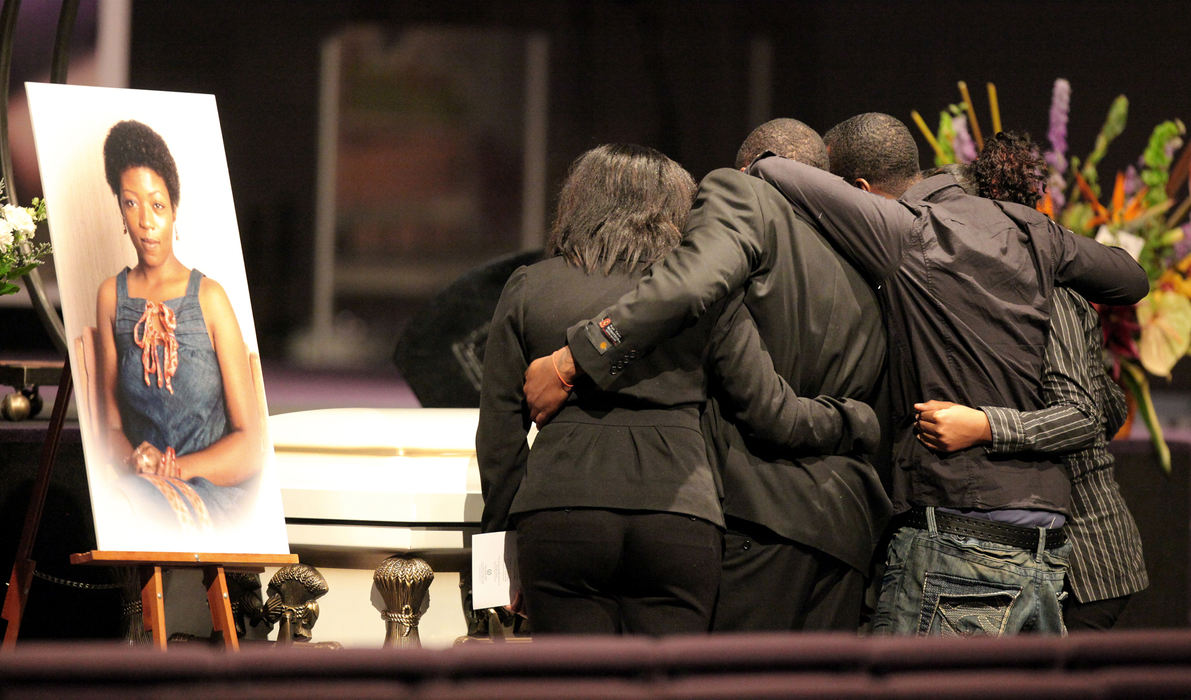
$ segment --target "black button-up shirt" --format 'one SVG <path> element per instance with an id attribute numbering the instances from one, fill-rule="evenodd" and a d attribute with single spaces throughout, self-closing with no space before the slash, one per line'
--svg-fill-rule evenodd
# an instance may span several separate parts
<path id="1" fill-rule="evenodd" d="M 992 405 L 1032 410 L 1042 408 L 1040 379 L 1050 311 L 1049 295 L 1056 284 L 1070 287 L 1094 302 L 1117 304 L 1135 303 L 1149 291 L 1144 270 L 1123 250 L 1108 248 L 1067 230 L 1030 208 L 968 196 L 948 174 L 921 180 L 896 201 L 865 193 L 828 173 L 773 156 L 758 161 L 750 171 L 772 183 L 821 228 L 826 237 L 876 286 L 885 311 L 889 345 L 894 438 L 893 499 L 897 512 L 919 504 L 985 510 L 1019 508 L 1068 511 L 1070 480 L 1057 459 L 991 455 L 982 447 L 946 454 L 933 453 L 914 437 L 912 403 L 938 398 L 971 406 Z"/>

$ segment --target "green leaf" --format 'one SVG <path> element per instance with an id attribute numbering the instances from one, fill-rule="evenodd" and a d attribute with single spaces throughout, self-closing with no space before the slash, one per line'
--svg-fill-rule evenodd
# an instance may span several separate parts
<path id="1" fill-rule="evenodd" d="M 1146 371 L 1154 375 L 1169 378 L 1171 369 L 1186 353 L 1191 341 L 1191 301 L 1181 294 L 1160 289 L 1153 291 L 1136 306 L 1137 317 L 1141 330 L 1138 346 L 1140 362 Z"/>
<path id="2" fill-rule="evenodd" d="M 940 166 L 957 162 L 954 147 L 955 130 L 951 114 L 947 111 L 941 111 L 936 137 L 942 152 L 941 154 L 936 154 L 935 161 L 935 166 Z"/>
<path id="3" fill-rule="evenodd" d="M 1161 203 L 1167 199 L 1165 190 L 1169 177 L 1169 169 L 1173 160 L 1173 151 L 1177 150 L 1182 144 L 1181 136 L 1186 132 L 1182 122 L 1178 120 L 1161 122 L 1153 130 L 1143 156 L 1145 166 L 1140 174 L 1141 179 L 1148 189 L 1145 198 L 1146 204 L 1152 206 Z"/>
<path id="4" fill-rule="evenodd" d="M 1101 193 L 1099 187 L 1096 166 L 1106 154 L 1109 144 L 1123 132 L 1127 121 L 1128 109 L 1128 99 L 1123 95 L 1118 95 L 1110 106 L 1105 122 L 1096 138 L 1093 150 L 1088 156 L 1081 171 L 1084 178 L 1095 193 L 1099 197 Z"/>
<path id="5" fill-rule="evenodd" d="M 40 261 L 35 261 L 21 266 L 11 271 L 9 276 L 14 277 L 24 276 L 43 263 Z"/>
<path id="6" fill-rule="evenodd" d="M 1158 245 L 1164 247 L 1170 247 L 1179 242 L 1186 236 L 1181 228 L 1174 228 L 1168 230 L 1159 237 L 1158 241 Z"/>
<path id="7" fill-rule="evenodd" d="M 1085 236 L 1094 236 L 1096 231 L 1090 230 L 1086 222 L 1093 217 L 1094 213 L 1091 204 L 1084 202 L 1070 203 L 1060 214 L 1059 218 L 1061 224 L 1076 233 Z"/>
<path id="8" fill-rule="evenodd" d="M 1125 386 L 1135 398 L 1137 405 L 1137 409 L 1150 433 L 1151 440 L 1156 450 L 1159 466 L 1168 477 L 1171 473 L 1171 460 L 1169 447 L 1166 442 L 1151 399 L 1149 384 L 1144 372 L 1141 368 L 1130 362 L 1121 362 L 1122 379 Z"/>

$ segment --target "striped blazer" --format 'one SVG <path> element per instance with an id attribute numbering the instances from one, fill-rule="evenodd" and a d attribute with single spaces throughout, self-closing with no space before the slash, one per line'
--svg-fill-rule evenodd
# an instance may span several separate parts
<path id="1" fill-rule="evenodd" d="M 1071 473 L 1072 501 L 1066 529 L 1073 546 L 1069 582 L 1076 599 L 1082 603 L 1129 595 L 1149 586 L 1139 532 L 1114 478 L 1113 459 L 1106 446 L 1110 438 L 1123 423 L 1126 411 L 1123 392 L 1106 374 L 1102 357 L 1102 333 L 1096 311 L 1081 296 L 1062 288 L 1056 288 L 1052 299 L 1051 330 L 1044 357 L 1043 380 L 1043 399 L 1048 408 L 1027 412 L 999 407 L 981 407 L 988 417 L 992 435 L 991 452 L 1004 453 L 1024 451 L 1062 453 Z"/>

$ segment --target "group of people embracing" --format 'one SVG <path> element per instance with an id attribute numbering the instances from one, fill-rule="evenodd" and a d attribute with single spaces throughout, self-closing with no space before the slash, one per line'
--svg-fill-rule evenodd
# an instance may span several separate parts
<path id="1" fill-rule="evenodd" d="M 561 191 L 544 261 L 516 270 L 504 288 L 489 330 L 476 443 L 484 491 L 484 531 L 515 530 L 521 593 L 512 606 L 527 615 L 534 634 L 661 634 L 767 630 L 863 630 L 876 634 L 991 635 L 1112 627 L 1130 595 L 1148 586 L 1137 529 L 1118 491 L 1106 443 L 1123 419 L 1123 397 L 1103 368 L 1098 315 L 1090 304 L 1134 304 L 1149 292 L 1146 273 L 1127 253 L 1074 234 L 1033 208 L 1045 176 L 1044 164 L 1028 138 L 1005 132 L 988 140 L 975 164 L 921 173 L 915 141 L 905 124 L 886 114 L 864 112 L 820 134 L 794 118 L 768 121 L 745 138 L 733 167 L 714 170 L 698 184 L 671 159 L 648 147 L 612 144 L 596 147 L 575 160 Z"/>

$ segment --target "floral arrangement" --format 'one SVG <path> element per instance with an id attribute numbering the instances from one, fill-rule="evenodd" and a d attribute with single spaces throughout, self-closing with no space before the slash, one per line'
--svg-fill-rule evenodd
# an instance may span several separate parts
<path id="1" fill-rule="evenodd" d="M 44 262 L 45 257 L 51 253 L 50 243 L 33 244 L 37 224 L 46 218 L 44 199 L 34 198 L 30 207 L 15 206 L 8 202 L 4 189 L 4 182 L 0 179 L 0 295 L 14 294 L 21 288 L 13 281 L 25 275 Z"/>
<path id="2" fill-rule="evenodd" d="M 1162 469 L 1170 471 L 1170 455 L 1151 399 L 1149 375 L 1168 378 L 1172 369 L 1191 349 L 1191 200 L 1188 177 L 1191 149 L 1184 149 L 1176 161 L 1187 127 L 1179 120 L 1164 121 L 1154 128 L 1142 156 L 1115 177 L 1106 195 L 1097 168 L 1113 140 L 1125 130 L 1129 103 L 1123 94 L 1113 101 L 1091 151 L 1084 159 L 1068 155 L 1067 129 L 1070 112 L 1071 84 L 1060 78 L 1053 85 L 1045 157 L 1049 173 L 1045 193 L 1037 207 L 1074 232 L 1127 249 L 1147 271 L 1152 292 L 1135 306 L 1100 306 L 1106 360 L 1111 364 L 1113 377 L 1125 387 L 1154 442 Z M 966 85 L 959 83 L 962 102 L 941 111 L 938 129 L 932 132 L 916 111 L 911 116 L 934 150 L 936 165 L 974 161 L 982 145 L 979 126 Z M 987 85 L 994 132 L 1001 129 L 994 85 Z"/>

